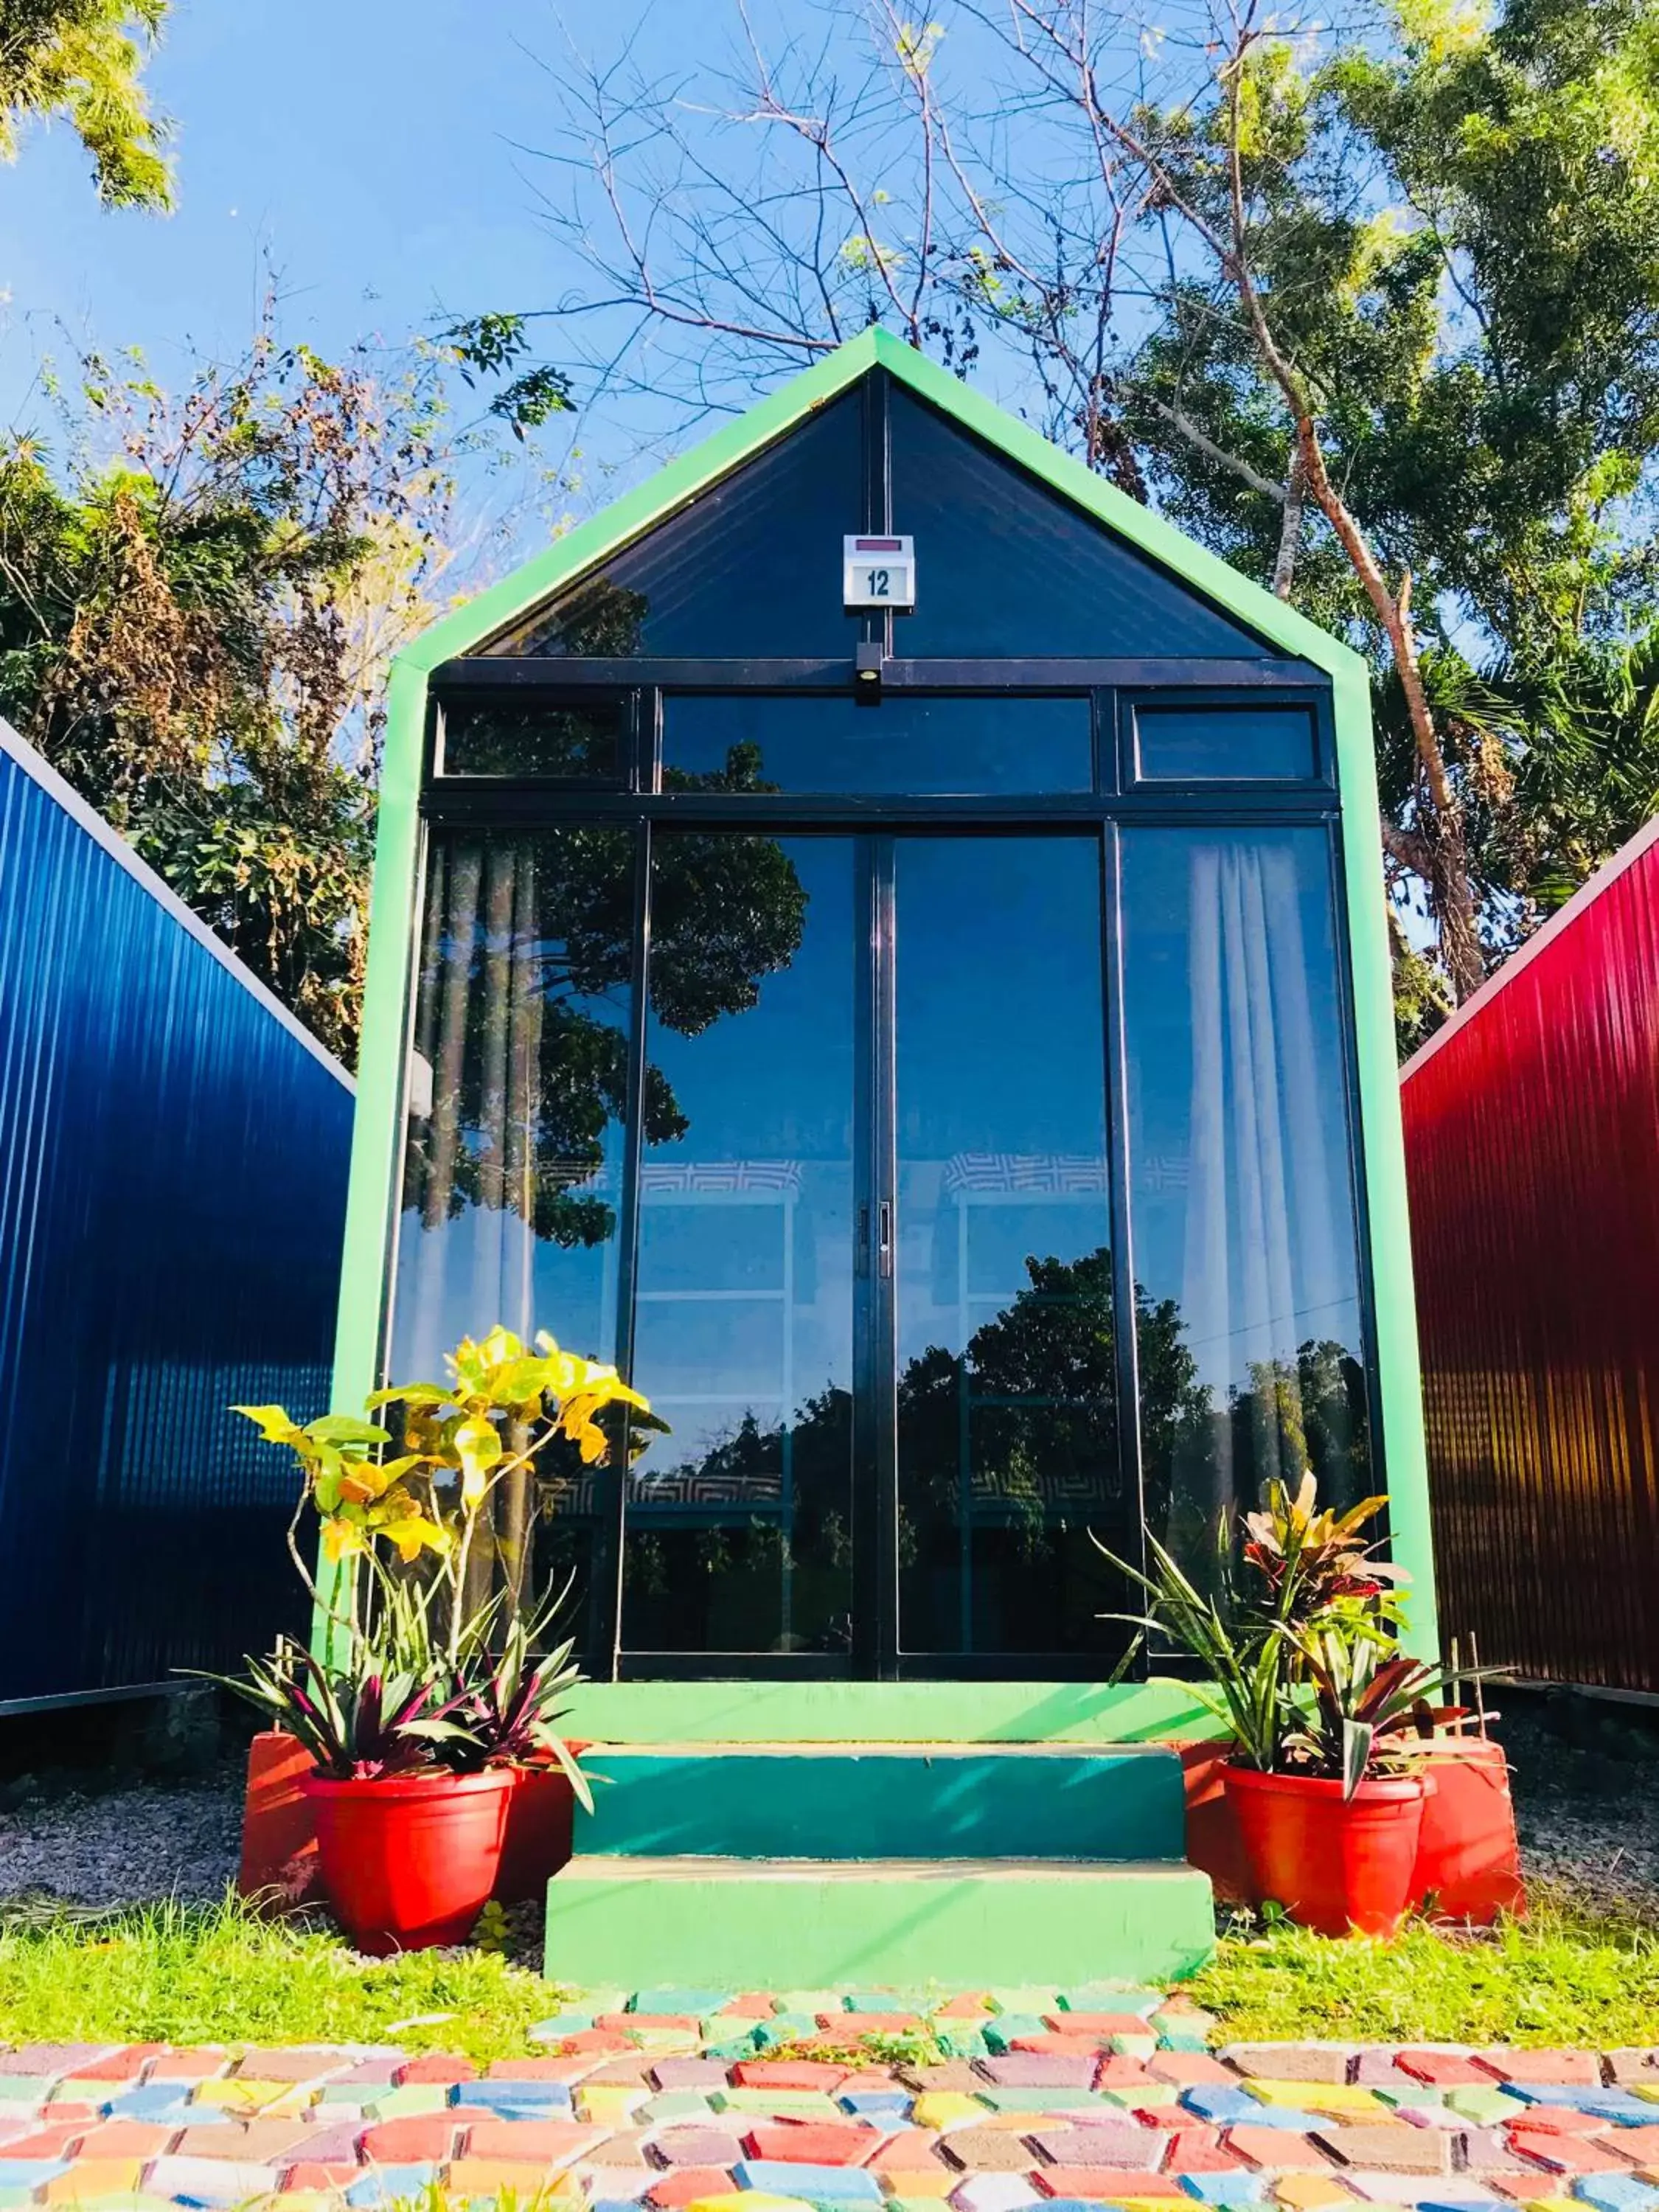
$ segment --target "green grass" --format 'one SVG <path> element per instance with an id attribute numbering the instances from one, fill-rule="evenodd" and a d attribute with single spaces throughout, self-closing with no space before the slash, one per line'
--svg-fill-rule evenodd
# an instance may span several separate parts
<path id="1" fill-rule="evenodd" d="M 1507 1922 L 1493 1931 L 1446 1934 L 1418 1923 L 1391 1942 L 1332 1942 L 1285 1924 L 1223 1938 L 1213 1963 L 1182 1987 L 1194 2000 L 1218 2016 L 1222 2039 L 1320 2039 L 1615 2047 L 1659 2043 L 1659 1934 L 1650 1928 L 1545 1903 L 1525 1922 Z"/>
<path id="2" fill-rule="evenodd" d="M 100 1916 L 27 1913 L 0 1917 L 0 2044 L 37 2039 L 249 2043 L 372 2042 L 464 2053 L 479 2061 L 534 2051 L 526 2031 L 554 2010 L 562 1993 L 554 1985 L 487 1950 L 441 1958 L 428 1951 L 370 1963 L 352 1954 L 335 1936 L 258 1917 L 232 1897 L 203 1909 L 164 1904 Z"/>
<path id="3" fill-rule="evenodd" d="M 155 1905 L 95 1916 L 34 1910 L 0 1915 L 0 2041 L 103 2039 L 228 2043 L 376 2042 L 464 2053 L 479 2061 L 534 2051 L 527 2030 L 550 2014 L 565 1993 L 490 1950 L 364 1961 L 329 1934 L 259 1918 L 230 1898 L 214 1908 Z M 1330 1942 L 1284 1924 L 1224 1936 L 1213 1963 L 1182 1987 L 1184 1995 L 1217 2016 L 1218 2038 L 1581 2045 L 1596 2048 L 1659 2044 L 1659 1930 L 1547 1904 L 1529 1921 L 1462 1936 L 1414 1925 L 1394 1942 Z M 927 2036 L 855 2035 L 856 2057 L 888 2063 L 933 2053 Z"/>
<path id="4" fill-rule="evenodd" d="M 926 2028 L 855 2033 L 855 2015 L 848 2015 L 848 2033 L 838 2041 L 829 2033 L 784 2041 L 756 2054 L 769 2062 L 804 2060 L 857 2067 L 929 2066 L 943 2063 L 949 2054 L 935 2035 Z"/>

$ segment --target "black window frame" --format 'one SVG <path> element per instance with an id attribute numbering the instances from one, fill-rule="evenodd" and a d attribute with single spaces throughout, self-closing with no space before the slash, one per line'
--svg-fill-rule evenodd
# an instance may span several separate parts
<path id="1" fill-rule="evenodd" d="M 1118 696 L 1116 729 L 1120 787 L 1127 792 L 1248 793 L 1263 791 L 1282 793 L 1336 788 L 1336 759 L 1332 695 L 1328 685 L 1289 684 L 1274 687 L 1267 697 L 1242 696 L 1237 688 L 1200 684 L 1122 690 Z M 1139 716 L 1143 709 L 1216 709 L 1224 713 L 1247 712 L 1252 704 L 1263 708 L 1306 708 L 1312 723 L 1314 767 L 1311 775 L 1220 775 L 1200 776 L 1153 775 L 1143 772 L 1139 755 Z"/>

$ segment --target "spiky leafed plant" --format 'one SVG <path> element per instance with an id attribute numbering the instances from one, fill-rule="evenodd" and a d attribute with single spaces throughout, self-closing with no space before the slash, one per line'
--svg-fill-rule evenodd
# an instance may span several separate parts
<path id="1" fill-rule="evenodd" d="M 1093 1540 L 1111 1565 L 1146 1593 L 1151 1605 L 1146 1613 L 1113 1616 L 1179 1645 L 1202 1669 L 1202 1679 L 1190 1685 L 1194 1697 L 1229 1729 L 1240 1763 L 1271 1772 L 1278 1768 L 1290 1717 L 1285 1640 L 1272 1620 L 1243 1618 L 1233 1600 L 1231 1549 L 1224 1526 L 1218 1535 L 1216 1582 L 1221 1596 L 1200 1592 L 1170 1553 L 1148 1533 L 1151 1573 L 1144 1572 Z"/>
<path id="2" fill-rule="evenodd" d="M 1366 1776 L 1401 1765 L 1407 1752 L 1432 1738 L 1437 1729 L 1464 1717 L 1464 1707 L 1431 1702 L 1443 1688 L 1443 1674 L 1438 1667 L 1399 1651 L 1393 1643 L 1335 1627 L 1305 1634 L 1297 1642 L 1304 1675 L 1315 1695 L 1312 1708 L 1300 1711 L 1283 1745 L 1291 1770 L 1341 1780 L 1345 1799 L 1352 1798 Z"/>
<path id="3" fill-rule="evenodd" d="M 465 1696 L 448 1692 L 437 1676 L 410 1668 L 388 1639 L 357 1637 L 343 1665 L 328 1665 L 289 1639 L 281 1639 L 270 1659 L 247 1658 L 246 1677 L 206 1675 L 254 1707 L 271 1724 L 294 1737 L 309 1751 L 321 1776 L 334 1780 L 389 1778 L 440 1763 L 455 1765 L 474 1741 Z"/>
<path id="4" fill-rule="evenodd" d="M 573 1644 L 568 1640 L 544 1655 L 533 1650 L 554 1607 L 548 1607 L 531 1622 L 512 1616 L 494 1650 L 481 1643 L 464 1656 L 457 1674 L 458 1708 L 464 1715 L 478 1765 L 531 1765 L 550 1757 L 566 1776 L 585 1810 L 593 1810 L 587 1779 L 557 1726 L 568 1692 L 584 1678 L 572 1659 Z"/>

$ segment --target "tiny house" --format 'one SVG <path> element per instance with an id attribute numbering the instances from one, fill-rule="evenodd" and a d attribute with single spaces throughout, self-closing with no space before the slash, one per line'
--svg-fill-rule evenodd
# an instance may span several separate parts
<path id="1" fill-rule="evenodd" d="M 382 1381 L 436 1374 L 445 1346 L 498 1322 L 617 1362 L 670 1425 L 633 1465 L 495 1502 L 498 1556 L 573 1581 L 574 1627 L 592 1680 L 572 1725 L 610 1743 L 1145 1744 L 1194 1729 L 1193 1698 L 1130 1650 L 1129 1589 L 1105 1557 L 1139 1559 L 1149 1533 L 1201 1571 L 1219 1516 L 1310 1465 L 1333 1502 L 1388 1492 L 1395 1552 L 1415 1577 L 1417 1638 L 1433 1643 L 1433 1594 L 1366 669 L 1352 652 L 903 344 L 866 331 L 438 627 L 399 659 L 392 679 L 336 1384 L 343 1408 Z M 1103 1857 L 1182 1859 L 1179 1765 L 1152 1828 L 1100 1826 Z M 708 1904 L 652 1920 L 637 1890 L 615 1911 L 695 1971 L 674 1930 L 735 1925 Z M 794 1802 L 855 1807 L 866 1785 L 849 1771 L 803 1784 Z M 1143 1804 L 1119 1765 L 1101 1772 L 1108 1805 Z M 581 1960 L 608 1981 L 627 1975 L 597 1936 Z M 834 1960 L 792 1953 L 802 1984 Z"/>
<path id="2" fill-rule="evenodd" d="M 1538 1680 L 1659 1692 L 1659 822 L 1641 832 L 1425 1044 L 1403 1071 L 1402 1097 L 1417 1271 L 1433 1526 L 1446 1630 L 1469 1656 Z"/>
<path id="3" fill-rule="evenodd" d="M 9 1601 L 0 1613 L 0 1707 L 176 1685 L 179 1668 L 228 1668 L 298 1620 L 283 1534 L 295 1504 L 292 1479 L 229 1404 L 280 1401 L 307 1419 L 326 1406 L 352 1124 L 352 1085 L 344 1072 L 138 856 L 9 728 L 0 723 L 0 1547 L 9 1565 Z"/>

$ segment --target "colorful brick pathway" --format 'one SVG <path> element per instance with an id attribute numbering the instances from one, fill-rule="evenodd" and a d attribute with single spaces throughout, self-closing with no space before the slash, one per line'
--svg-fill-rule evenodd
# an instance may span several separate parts
<path id="1" fill-rule="evenodd" d="M 1475 2212 L 1659 2212 L 1659 2053 L 1209 2045 L 1211 2021 L 1158 1993 L 1097 1987 L 985 1992 L 921 2002 L 889 1992 L 756 1994 L 690 1990 L 597 1993 L 537 2031 L 545 2055 L 477 2069 L 461 2058 L 336 2048 L 234 2051 L 36 2045 L 0 2053 L 0 2205 L 235 2208 L 265 2202 L 285 2212 L 378 2205 L 444 2183 L 454 2197 L 650 2212 L 778 2212 L 789 2206 L 836 2212 L 1014 2212 L 1026 2205 L 1167 2212 L 1181 2203 L 1313 2212 L 1351 2203 Z"/>

